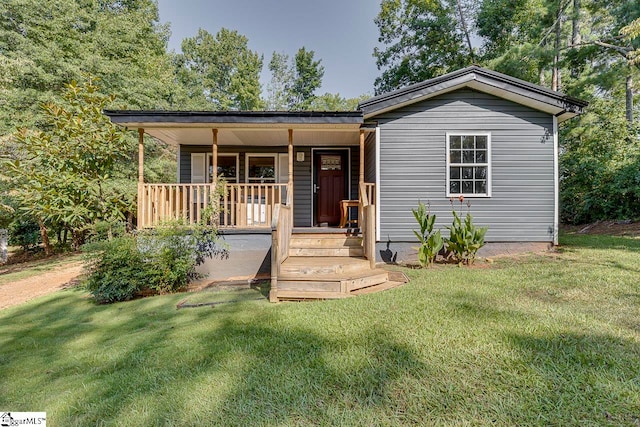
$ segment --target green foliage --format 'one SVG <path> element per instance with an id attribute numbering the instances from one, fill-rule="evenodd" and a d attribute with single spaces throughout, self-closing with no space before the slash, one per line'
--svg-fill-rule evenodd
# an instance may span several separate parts
<path id="1" fill-rule="evenodd" d="M 313 50 L 307 51 L 305 47 L 299 49 L 294 58 L 295 66 L 295 77 L 290 92 L 290 109 L 295 110 L 308 110 L 311 102 L 315 96 L 315 92 L 322 84 L 322 79 L 324 75 L 324 68 L 321 64 L 321 60 L 314 61 L 314 56 L 315 52 Z"/>
<path id="2" fill-rule="evenodd" d="M 452 225 L 448 227 L 450 234 L 449 238 L 445 239 L 447 247 L 447 251 L 451 252 L 455 260 L 461 265 L 463 264 L 468 265 L 473 264 L 478 250 L 485 245 L 484 238 L 488 227 L 478 227 L 473 224 L 473 218 L 468 210 L 463 222 L 460 216 L 453 207 L 452 201 L 452 210 L 453 218 Z M 470 203 L 466 204 L 470 209 Z M 462 205 L 463 200 L 459 199 Z"/>
<path id="3" fill-rule="evenodd" d="M 122 219 L 126 211 L 130 209 L 135 193 L 127 192 L 127 185 L 121 185 L 117 172 L 119 164 L 128 159 L 127 155 L 129 144 L 122 129 L 112 124 L 102 111 L 109 102 L 113 101 L 113 96 L 102 95 L 91 77 L 80 83 L 73 82 L 68 85 L 62 102 L 43 105 L 48 127 L 47 131 L 21 129 L 15 134 L 15 152 L 12 160 L 5 163 L 20 210 L 46 227 L 63 226 L 71 230 L 76 249 L 83 241 L 89 225 L 98 220 L 114 221 Z"/>
<path id="4" fill-rule="evenodd" d="M 418 258 L 420 265 L 424 268 L 432 265 L 437 255 L 444 246 L 444 242 L 439 229 L 434 234 L 433 230 L 436 219 L 436 215 L 431 215 L 429 208 L 419 201 L 418 210 L 412 209 L 413 214 L 420 228 L 420 232 L 413 230 L 420 243 L 418 250 Z"/>
<path id="5" fill-rule="evenodd" d="M 217 256 L 224 257 L 227 253 L 225 247 L 217 245 L 215 229 L 202 225 L 185 227 L 180 221 L 166 223 L 157 229 L 140 231 L 137 236 L 128 234 L 108 240 L 86 245 L 84 248 L 88 255 L 88 269 L 90 273 L 86 286 L 98 303 L 106 303 L 127 300 L 144 291 L 159 293 L 170 293 L 180 291 L 190 282 L 204 277 L 196 271 L 196 267 L 209 258 Z"/>
<path id="6" fill-rule="evenodd" d="M 58 101 L 65 84 L 72 80 L 80 80 L 84 72 L 99 77 L 107 93 L 117 93 L 119 102 L 127 104 L 129 108 L 164 109 L 192 106 L 192 100 L 175 77 L 171 56 L 165 50 L 170 31 L 167 26 L 159 24 L 158 6 L 154 0 L 106 0 L 96 1 L 60 0 L 40 0 L 36 2 L 21 0 L 3 0 L 0 4 L 0 101 L 0 134 L 11 132 L 17 127 L 40 127 L 46 123 L 39 104 Z"/>
<path id="7" fill-rule="evenodd" d="M 624 111 L 619 108 L 614 100 L 598 100 L 590 105 L 589 109 L 577 125 L 562 130 L 563 149 L 560 158 L 561 193 L 561 220 L 566 223 L 579 224 L 592 222 L 602 219 L 636 219 L 640 217 L 640 146 L 637 140 L 640 128 L 627 126 Z"/>
<path id="8" fill-rule="evenodd" d="M 456 10 L 456 0 L 433 1 L 395 0 L 383 0 L 375 22 L 379 29 L 379 41 L 385 47 L 375 48 L 374 55 L 378 69 L 383 70 L 381 76 L 377 78 L 375 84 L 376 94 L 392 90 L 455 70 L 471 63 L 468 50 L 464 45 L 460 22 Z"/>
<path id="9" fill-rule="evenodd" d="M 20 218 L 15 220 L 10 224 L 8 229 L 9 235 L 9 245 L 20 246 L 25 251 L 32 249 L 40 243 L 40 230 L 38 224 L 32 220 L 25 218 Z"/>
<path id="10" fill-rule="evenodd" d="M 371 97 L 371 94 L 364 94 L 354 98 L 344 98 L 338 93 L 335 94 L 329 93 L 324 94 L 313 98 L 308 109 L 315 111 L 356 111 L 359 103 Z"/>
<path id="11" fill-rule="evenodd" d="M 138 248 L 135 237 L 128 235 L 121 237 L 88 245 L 82 249 L 88 254 L 86 260 L 90 274 L 85 283 L 86 288 L 98 303 L 110 303 L 132 299 L 143 289 L 148 285 L 148 273 L 154 271 L 146 267 L 145 261 Z"/>
<path id="12" fill-rule="evenodd" d="M 268 68 L 271 73 L 271 79 L 267 87 L 267 109 L 277 111 L 285 111 L 289 109 L 289 94 L 290 88 L 294 79 L 294 71 L 289 62 L 289 56 L 284 53 L 273 52 L 272 59 L 270 60 Z"/>
<path id="13" fill-rule="evenodd" d="M 321 64 L 321 60 L 314 61 L 315 51 L 307 51 L 305 47 L 301 47 L 289 64 L 289 56 L 283 53 L 274 52 L 268 67 L 272 74 L 268 89 L 268 95 L 267 104 L 269 108 L 277 110 L 329 110 L 328 106 L 337 107 L 341 110 L 345 109 L 352 110 L 357 106 L 357 101 L 342 99 L 338 94 L 334 95 L 328 94 L 323 95 L 320 101 L 314 92 L 321 87 L 325 68 Z"/>
<path id="14" fill-rule="evenodd" d="M 177 57 L 178 67 L 178 76 L 185 86 L 191 88 L 191 93 L 200 96 L 204 94 L 206 99 L 217 110 L 255 110 L 263 107 L 259 77 L 263 64 L 263 56 L 249 49 L 247 38 L 236 31 L 223 28 L 214 36 L 203 29 L 199 29 L 197 35 L 183 40 L 182 45 L 183 54 Z"/>

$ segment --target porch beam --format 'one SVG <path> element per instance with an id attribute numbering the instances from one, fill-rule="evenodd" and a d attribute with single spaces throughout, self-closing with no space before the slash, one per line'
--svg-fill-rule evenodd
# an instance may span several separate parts
<path id="1" fill-rule="evenodd" d="M 217 183 L 218 155 L 218 129 L 212 129 L 212 153 L 213 171 L 212 182 L 213 184 Z M 208 164 L 207 167 L 208 169 Z"/>
<path id="2" fill-rule="evenodd" d="M 364 169 L 365 161 L 364 163 L 365 151 L 365 129 L 360 129 L 359 140 L 360 155 L 359 162 L 359 186 L 363 184 L 365 180 L 364 176 L 365 172 Z"/>

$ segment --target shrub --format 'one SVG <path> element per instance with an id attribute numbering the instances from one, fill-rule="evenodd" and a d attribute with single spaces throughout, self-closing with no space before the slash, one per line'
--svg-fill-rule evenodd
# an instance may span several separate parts
<path id="1" fill-rule="evenodd" d="M 147 286 L 149 270 L 138 248 L 136 239 L 132 234 L 107 241 L 85 245 L 84 249 L 87 253 L 88 270 L 90 274 L 85 284 L 86 288 L 98 303 L 110 303 L 132 299 L 137 293 Z"/>
<path id="2" fill-rule="evenodd" d="M 444 242 L 440 230 L 433 233 L 433 230 L 436 219 L 436 215 L 431 215 L 430 209 L 421 202 L 419 202 L 417 210 L 412 209 L 413 214 L 420 228 L 419 232 L 414 229 L 414 233 L 417 237 L 420 243 L 418 250 L 418 261 L 423 268 L 432 265 L 437 255 L 444 246 Z"/>
<path id="3" fill-rule="evenodd" d="M 16 219 L 10 224 L 8 229 L 9 235 L 9 244 L 15 246 L 21 246 L 24 251 L 31 249 L 38 245 L 40 242 L 40 230 L 39 226 L 35 221 L 22 219 Z"/>
<path id="4" fill-rule="evenodd" d="M 452 226 L 448 228 L 450 232 L 449 238 L 445 239 L 447 246 L 447 251 L 451 252 L 454 258 L 460 265 L 464 264 L 469 265 L 474 263 L 477 251 L 485 245 L 484 238 L 488 227 L 476 227 L 473 223 L 473 218 L 470 213 L 470 202 L 467 203 L 467 213 L 463 222 L 453 206 L 453 199 L 451 200 L 453 219 Z M 461 206 L 465 198 L 459 196 Z"/>
<path id="5" fill-rule="evenodd" d="M 141 230 L 137 236 L 128 235 L 103 242 L 86 245 L 84 249 L 88 252 L 88 269 L 90 274 L 85 286 L 99 303 L 108 303 L 127 300 L 144 291 L 151 291 L 155 293 L 165 293 L 176 292 L 182 289 L 191 281 L 202 277 L 195 269 L 207 259 L 216 256 L 227 256 L 226 248 L 217 246 L 215 230 L 201 225 L 186 227 L 179 222 L 171 222 L 152 230 Z"/>

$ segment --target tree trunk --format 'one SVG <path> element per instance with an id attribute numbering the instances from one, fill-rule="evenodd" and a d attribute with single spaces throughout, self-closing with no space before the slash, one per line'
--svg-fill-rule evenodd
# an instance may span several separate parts
<path id="1" fill-rule="evenodd" d="M 469 51 L 471 61 L 475 64 L 475 57 L 470 37 L 465 18 L 463 12 L 461 2 L 463 0 L 457 0 L 456 3 L 460 19 L 460 21 L 467 43 Z"/>
<path id="2" fill-rule="evenodd" d="M 40 229 L 40 233 L 45 253 L 46 256 L 50 256 L 52 254 L 52 250 L 48 234 L 48 230 L 46 226 L 43 221 L 39 220 L 38 219 L 38 224 Z"/>
<path id="3" fill-rule="evenodd" d="M 555 29 L 554 54 L 553 62 L 552 79 L 552 90 L 557 91 L 560 87 L 560 71 L 559 67 L 560 57 L 561 27 L 562 15 L 561 2 L 562 1 L 558 1 L 557 12 L 556 16 Z"/>
<path id="4" fill-rule="evenodd" d="M 573 0 L 573 6 L 572 29 L 572 37 L 571 42 L 572 46 L 578 46 L 581 42 L 580 26 L 581 22 L 581 0 Z M 571 70 L 571 75 L 574 79 L 579 77 L 579 71 L 577 66 L 573 66 Z"/>
<path id="5" fill-rule="evenodd" d="M 630 70 L 627 76 L 626 81 L 626 119 L 629 125 L 633 125 L 634 120 L 633 113 L 633 80 L 632 75 Z"/>

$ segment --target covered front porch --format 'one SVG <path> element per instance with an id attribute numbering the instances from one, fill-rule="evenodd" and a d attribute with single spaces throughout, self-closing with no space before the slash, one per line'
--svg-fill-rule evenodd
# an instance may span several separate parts
<path id="1" fill-rule="evenodd" d="M 182 219 L 187 225 L 212 220 L 223 234 L 244 233 L 271 233 L 270 254 L 272 299 L 293 298 L 330 298 L 348 296 L 350 292 L 364 286 L 380 284 L 384 273 L 375 269 L 376 214 L 375 155 L 376 124 L 365 124 L 359 112 L 338 113 L 316 112 L 293 113 L 273 112 L 160 112 L 108 111 L 113 122 L 138 130 L 139 144 L 138 205 L 137 220 L 138 228 L 152 228 L 172 219 Z M 177 147 L 178 169 L 176 183 L 148 183 L 144 177 L 144 138 L 145 134 Z M 296 273 L 296 265 L 302 265 L 313 257 L 317 270 L 302 269 Z M 347 269 L 343 272 L 328 267 L 337 263 Z M 332 230 L 331 236 L 322 236 L 322 230 Z M 211 217 L 212 205 L 220 213 Z M 378 275 L 375 279 L 365 280 L 372 275 Z M 279 281 L 285 289 L 278 290 Z"/>

